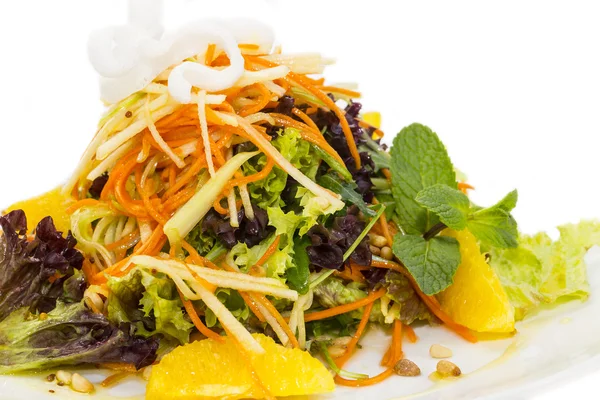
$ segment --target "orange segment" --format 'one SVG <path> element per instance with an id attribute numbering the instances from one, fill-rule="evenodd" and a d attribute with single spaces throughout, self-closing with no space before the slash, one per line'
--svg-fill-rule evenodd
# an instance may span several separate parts
<path id="1" fill-rule="evenodd" d="M 163 358 L 158 365 L 153 366 L 146 396 L 147 400 L 237 399 L 246 398 L 264 398 L 263 392 L 252 377 L 251 371 L 232 339 L 228 338 L 222 343 L 209 339 L 195 342 L 177 348 Z M 278 397 L 283 396 L 308 395 L 334 391 L 334 382 L 332 376 L 324 366 L 307 352 L 296 349 L 290 349 L 277 344 L 270 338 L 261 334 L 255 334 L 254 337 L 265 350 L 265 354 L 254 356 L 252 360 L 254 371 L 271 394 Z"/>
<path id="2" fill-rule="evenodd" d="M 29 233 L 33 230 L 41 220 L 47 216 L 51 216 L 58 231 L 62 231 L 65 235 L 70 228 L 70 217 L 65 211 L 68 206 L 74 203 L 74 200 L 61 194 L 61 186 L 37 197 L 15 203 L 5 211 L 8 212 L 18 209 L 23 209 L 26 215 Z"/>
<path id="3" fill-rule="evenodd" d="M 514 310 L 500 281 L 493 269 L 486 263 L 484 255 L 480 251 L 479 246 L 474 236 L 467 229 L 459 232 L 446 229 L 442 234 L 456 238 L 460 243 L 461 262 L 455 275 L 453 284 L 437 296 L 442 309 L 456 322 L 478 332 L 513 332 L 515 323 Z"/>

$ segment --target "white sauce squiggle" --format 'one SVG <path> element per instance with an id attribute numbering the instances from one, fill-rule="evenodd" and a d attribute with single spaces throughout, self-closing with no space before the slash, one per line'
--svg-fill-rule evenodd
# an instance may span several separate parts
<path id="1" fill-rule="evenodd" d="M 101 93 L 102 99 L 110 103 L 115 103 L 142 89 L 154 80 L 159 74 L 172 66 L 177 65 L 171 72 L 168 81 L 169 92 L 173 98 L 182 103 L 191 103 L 191 91 L 193 87 L 211 92 L 222 90 L 232 87 L 244 74 L 244 60 L 237 44 L 257 44 L 261 53 L 269 53 L 273 45 L 275 35 L 267 25 L 251 20 L 231 20 L 227 21 L 209 20 L 201 20 L 186 25 L 177 31 L 163 35 L 158 40 L 151 35 L 157 32 L 150 32 L 142 26 L 128 25 L 108 27 L 94 32 L 90 35 L 88 46 L 89 58 L 93 66 L 100 75 Z M 181 62 L 189 57 L 205 55 L 210 44 L 214 44 L 228 55 L 232 64 L 224 68 L 211 68 L 196 62 Z"/>

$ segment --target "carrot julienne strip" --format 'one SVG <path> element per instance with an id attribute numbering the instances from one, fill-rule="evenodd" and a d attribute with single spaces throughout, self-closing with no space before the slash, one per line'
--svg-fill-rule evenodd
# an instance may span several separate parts
<path id="1" fill-rule="evenodd" d="M 243 117 L 253 114 L 262 110 L 269 103 L 271 96 L 271 92 L 267 89 L 265 85 L 261 83 L 257 83 L 249 87 L 254 87 L 258 89 L 260 93 L 259 99 L 257 100 L 255 104 L 248 106 L 244 107 L 240 110 L 239 110 L 238 114 Z"/>
<path id="2" fill-rule="evenodd" d="M 313 120 L 306 114 L 299 109 L 294 107 L 291 112 L 298 117 L 306 124 L 313 129 L 318 132 L 320 132 L 320 130 Z"/>
<path id="3" fill-rule="evenodd" d="M 100 384 L 103 387 L 109 387 L 115 384 L 124 379 L 132 374 L 132 372 L 128 371 L 120 371 L 105 378 Z"/>
<path id="4" fill-rule="evenodd" d="M 411 343 L 415 343 L 418 341 L 418 337 L 412 327 L 408 325 L 404 325 L 406 336 Z"/>
<path id="5" fill-rule="evenodd" d="M 231 189 L 236 186 L 240 186 L 244 185 L 265 179 L 270 173 L 275 165 L 273 158 L 268 157 L 267 162 L 263 169 L 255 174 L 247 176 L 244 176 L 240 178 L 231 180 L 227 186 L 230 190 Z"/>
<path id="6" fill-rule="evenodd" d="M 267 249 L 265 252 L 257 262 L 256 265 L 261 265 L 265 264 L 268 260 L 278 249 L 279 243 L 280 243 L 281 235 L 278 235 Z"/>
<path id="7" fill-rule="evenodd" d="M 365 306 L 363 314 L 356 331 L 349 342 L 343 355 L 336 359 L 336 364 L 340 369 L 347 362 L 352 355 L 362 335 L 369 320 L 370 315 L 374 304 L 374 300 Z"/>
<path id="8" fill-rule="evenodd" d="M 288 324 L 275 307 L 264 295 L 257 293 L 253 293 L 252 296 L 256 301 L 266 308 L 269 313 L 273 315 L 285 333 L 288 337 L 291 343 L 294 348 L 299 348 L 299 344 L 294 334 L 290 328 Z"/>
<path id="9" fill-rule="evenodd" d="M 201 333 L 208 338 L 210 338 L 222 343 L 225 342 L 224 338 L 218 334 L 207 327 L 202 321 L 199 317 L 191 301 L 186 299 L 185 298 L 182 293 L 178 290 L 181 300 L 187 313 L 197 329 Z"/>
<path id="10" fill-rule="evenodd" d="M 336 383 L 343 386 L 354 387 L 361 387 L 373 385 L 381 382 L 390 377 L 394 373 L 393 368 L 389 368 L 374 377 L 364 379 L 350 380 L 342 378 L 337 374 L 334 379 Z"/>
<path id="11" fill-rule="evenodd" d="M 99 204 L 100 203 L 98 200 L 90 198 L 86 198 L 88 199 L 79 200 L 67 208 L 65 211 L 67 214 L 71 214 L 75 212 L 77 210 L 83 207 L 90 206 L 94 206 Z"/>
<path id="12" fill-rule="evenodd" d="M 348 97 L 359 98 L 361 97 L 361 93 L 359 92 L 348 89 L 332 86 L 323 86 L 319 88 L 324 92 L 328 92 L 337 93 L 348 96 Z"/>
<path id="13" fill-rule="evenodd" d="M 308 322 L 327 318 L 335 316 L 349 312 L 360 308 L 371 303 L 385 295 L 387 289 L 383 288 L 375 292 L 373 292 L 366 297 L 357 301 L 325 310 L 305 314 L 305 322 Z"/>

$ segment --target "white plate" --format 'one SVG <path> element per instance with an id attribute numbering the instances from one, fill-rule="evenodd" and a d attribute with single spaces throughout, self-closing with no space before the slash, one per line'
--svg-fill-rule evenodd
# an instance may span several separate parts
<path id="1" fill-rule="evenodd" d="M 599 369 L 600 363 L 600 297 L 592 295 L 587 302 L 573 301 L 554 309 L 541 312 L 536 316 L 517 324 L 518 333 L 512 338 L 469 344 L 444 328 L 424 326 L 416 329 L 419 340 L 416 344 L 404 343 L 405 356 L 418 364 L 422 371 L 422 376 L 415 378 L 392 377 L 378 385 L 359 389 L 338 387 L 334 394 L 314 397 L 310 400 L 391 399 L 407 398 L 424 399 L 473 399 L 477 398 L 494 399 L 525 399 L 573 378 Z M 44 382 L 44 374 L 32 377 L 18 377 L 0 376 L 0 398 L 9 400 L 79 399 L 85 396 L 74 393 L 68 389 Z M 377 366 L 389 343 L 389 338 L 380 331 L 374 329 L 362 342 L 363 347 L 346 367 L 349 371 L 375 373 L 380 371 Z M 428 356 L 429 346 L 435 343 L 443 344 L 455 352 L 451 360 L 463 370 L 463 376 L 451 382 L 434 382 L 427 377 L 435 368 L 436 361 Z M 99 390 L 94 397 L 98 400 L 114 398 L 143 399 L 144 382 L 134 377 L 108 390 Z M 600 293 L 600 249 L 595 248 L 586 256 L 592 293 Z M 97 371 L 88 371 L 84 374 L 94 382 L 100 382 L 104 376 Z"/>

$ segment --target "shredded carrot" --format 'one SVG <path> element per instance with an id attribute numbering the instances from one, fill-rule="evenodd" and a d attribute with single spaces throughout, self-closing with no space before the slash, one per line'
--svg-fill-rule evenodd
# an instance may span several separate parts
<path id="1" fill-rule="evenodd" d="M 166 215 L 170 215 L 175 212 L 178 208 L 182 206 L 193 197 L 196 192 L 196 187 L 191 186 L 182 190 L 175 195 L 167 199 L 163 204 L 163 210 Z"/>
<path id="2" fill-rule="evenodd" d="M 391 368 L 402 358 L 402 324 L 400 320 L 395 320 L 394 323 L 391 343 L 382 360 L 380 365 Z"/>
<path id="3" fill-rule="evenodd" d="M 238 44 L 238 48 L 241 50 L 257 50 L 260 48 L 259 45 L 251 43 L 246 43 L 248 44 L 241 43 L 243 44 Z"/>
<path id="4" fill-rule="evenodd" d="M 336 383 L 343 386 L 354 387 L 361 387 L 373 385 L 379 383 L 383 381 L 389 377 L 394 373 L 393 368 L 389 368 L 374 377 L 364 379 L 350 380 L 342 378 L 337 374 L 334 379 Z"/>
<path id="5" fill-rule="evenodd" d="M 400 320 L 395 320 L 394 324 L 393 333 L 393 338 L 395 338 L 396 344 L 393 354 L 392 363 L 388 366 L 392 367 L 401 359 L 403 355 L 402 346 L 402 324 Z"/>
<path id="6" fill-rule="evenodd" d="M 261 322 L 266 322 L 266 320 L 256 304 L 255 300 L 246 292 L 240 291 L 239 293 L 249 308 L 259 320 Z M 222 266 L 225 270 L 232 272 L 238 272 L 226 263 L 223 263 Z"/>
<path id="7" fill-rule="evenodd" d="M 360 155 L 358 151 L 357 146 L 345 115 L 334 102 L 326 93 L 314 86 L 314 84 L 310 78 L 291 72 L 282 79 L 294 84 L 299 85 L 314 95 L 328 107 L 338 118 L 347 141 L 350 152 L 355 161 L 356 168 L 359 169 L 361 165 Z M 245 56 L 247 60 L 253 63 L 269 67 L 277 66 L 277 64 L 257 57 Z"/>
<path id="8" fill-rule="evenodd" d="M 285 115 L 277 113 L 270 113 L 270 115 L 278 125 L 294 128 L 298 130 L 302 138 L 303 139 L 318 146 L 341 163 L 344 164 L 343 160 L 325 139 L 318 129 L 316 131 L 308 125 L 295 120 Z"/>
<path id="9" fill-rule="evenodd" d="M 247 176 L 244 176 L 241 178 L 231 180 L 226 187 L 231 190 L 234 187 L 238 186 L 246 185 L 250 183 L 258 181 L 263 180 L 269 175 L 275 165 L 273 158 L 268 157 L 266 165 L 262 169 L 262 170 L 255 174 Z"/>
<path id="10" fill-rule="evenodd" d="M 169 169 L 169 187 L 171 187 L 175 185 L 177 170 L 177 166 L 174 164 L 173 163 Z"/>
<path id="11" fill-rule="evenodd" d="M 97 273 L 98 269 L 95 264 L 91 263 L 87 257 L 83 260 L 82 271 L 87 281 L 90 282 Z"/>
<path id="12" fill-rule="evenodd" d="M 168 218 L 162 215 L 154 206 L 150 200 L 150 195 L 147 190 L 146 187 L 148 180 L 146 181 L 144 186 L 142 187 L 141 183 L 142 173 L 142 165 L 135 169 L 135 177 L 136 185 L 138 192 L 142 197 L 142 201 L 146 209 L 146 212 L 155 220 L 160 224 L 165 225 L 168 220 Z M 150 176 L 148 179 L 152 179 Z"/>
<path id="13" fill-rule="evenodd" d="M 339 368 L 342 368 L 344 364 L 348 361 L 353 354 L 356 347 L 364 331 L 369 320 L 370 315 L 374 304 L 374 300 L 365 306 L 362 316 L 356 331 L 349 342 L 343 355 L 335 360 L 336 364 Z"/>
<path id="14" fill-rule="evenodd" d="M 406 325 L 404 326 L 405 330 L 405 333 L 407 338 L 411 343 L 415 343 L 418 341 L 418 337 L 412 327 L 408 325 Z"/>
<path id="15" fill-rule="evenodd" d="M 310 127 L 317 132 L 320 132 L 320 130 L 313 120 L 306 114 L 299 109 L 294 107 L 291 112 L 298 117 L 306 124 Z"/>
<path id="16" fill-rule="evenodd" d="M 228 215 L 229 213 L 228 209 L 224 208 L 221 204 L 221 199 L 226 196 L 224 196 L 217 198 L 213 203 L 213 207 L 215 210 L 217 212 L 222 215 Z"/>
<path id="17" fill-rule="evenodd" d="M 216 45 L 211 43 L 208 47 L 206 52 L 205 55 L 205 64 L 207 65 L 211 65 L 212 62 L 215 54 Z"/>
<path id="18" fill-rule="evenodd" d="M 178 288 L 179 295 L 186 311 L 192 321 L 197 329 L 201 333 L 208 338 L 213 339 L 221 343 L 225 342 L 224 338 L 218 334 L 207 327 L 202 321 L 199 317 L 191 301 L 186 299 L 183 295 Z"/>
<path id="19" fill-rule="evenodd" d="M 163 194 L 163 198 L 168 198 L 195 179 L 197 179 L 198 174 L 202 168 L 206 166 L 206 160 L 202 157 L 197 157 L 188 169 L 184 171 L 174 185 L 169 187 L 169 189 Z"/>
<path id="20" fill-rule="evenodd" d="M 80 200 L 76 202 L 67 208 L 65 211 L 67 214 L 71 214 L 75 212 L 77 210 L 83 207 L 92 206 L 94 206 L 100 203 L 98 200 L 90 198 Z"/>
<path id="21" fill-rule="evenodd" d="M 271 256 L 278 250 L 279 242 L 280 244 L 281 235 L 278 235 L 267 249 L 265 252 L 257 262 L 258 263 L 255 264 L 260 266 L 266 263 Z"/>
<path id="22" fill-rule="evenodd" d="M 104 368 L 118 371 L 129 372 L 135 373 L 137 370 L 133 364 L 127 363 L 115 362 L 113 363 L 101 363 L 99 366 L 102 368 Z"/>
<path id="23" fill-rule="evenodd" d="M 260 111 L 269 103 L 271 96 L 271 92 L 267 89 L 265 85 L 261 83 L 256 83 L 248 88 L 255 88 L 259 90 L 260 94 L 255 104 L 248 106 L 244 107 L 239 110 L 238 114 L 243 117 L 253 114 Z"/>
<path id="24" fill-rule="evenodd" d="M 381 171 L 388 181 L 391 182 L 392 176 L 390 170 L 386 168 L 382 168 Z"/>
<path id="25" fill-rule="evenodd" d="M 248 293 L 246 292 L 239 292 L 240 295 L 243 299 L 249 308 L 252 312 L 257 318 L 260 322 L 265 323 L 266 319 L 262 312 L 258 307 L 256 299 Z"/>
<path id="26" fill-rule="evenodd" d="M 348 344 L 346 351 L 343 355 L 336 360 L 336 365 L 341 369 L 351 356 L 364 330 L 369 318 L 374 302 L 370 302 L 365 309 L 357 330 Z M 393 368 L 389 368 L 375 377 L 355 380 L 348 380 L 336 375 L 334 379 L 336 383 L 345 386 L 357 387 L 373 385 L 382 381 L 391 376 L 393 372 Z"/>
<path id="27" fill-rule="evenodd" d="M 117 383 L 131 375 L 132 375 L 132 372 L 126 371 L 122 371 L 111 375 L 104 379 L 100 384 L 103 387 L 109 387 Z"/>
<path id="28" fill-rule="evenodd" d="M 239 292 L 239 293 L 249 308 L 253 313 L 259 320 L 261 322 L 265 324 L 266 320 L 264 316 L 256 304 L 255 300 L 247 293 L 245 292 Z"/>
<path id="29" fill-rule="evenodd" d="M 392 247 L 393 241 L 392 237 L 390 233 L 385 213 L 382 213 L 380 217 L 379 222 L 381 229 L 381 231 L 386 239 L 388 244 L 388 246 Z M 373 204 L 379 204 L 379 202 L 374 196 L 373 200 Z"/>
<path id="30" fill-rule="evenodd" d="M 391 355 L 393 352 L 393 348 L 394 344 L 393 337 L 391 343 L 383 357 L 380 363 L 380 365 L 385 367 L 386 366 L 388 365 Z"/>
<path id="31" fill-rule="evenodd" d="M 319 88 L 325 92 L 337 93 L 348 96 L 349 97 L 356 98 L 360 98 L 362 93 L 348 89 L 332 86 L 323 86 Z"/>
<path id="32" fill-rule="evenodd" d="M 357 266 L 353 265 L 347 265 L 340 271 L 334 271 L 334 275 L 346 280 L 350 280 L 355 282 L 364 283 L 365 279 L 361 273 L 361 269 L 357 268 Z"/>
<path id="33" fill-rule="evenodd" d="M 441 308 L 435 297 L 429 296 L 423 293 L 418 286 L 418 285 L 410 273 L 397 263 L 390 261 L 379 261 L 373 260 L 371 266 L 379 268 L 385 268 L 394 270 L 401 273 L 409 279 L 414 289 L 425 304 L 432 312 L 435 315 L 450 329 L 468 341 L 473 343 L 477 342 L 477 339 L 469 329 L 453 321 Z"/>
<path id="34" fill-rule="evenodd" d="M 272 314 L 284 331 L 288 337 L 291 343 L 294 348 L 299 348 L 299 344 L 294 334 L 288 324 L 276 308 L 264 295 L 257 293 L 252 293 L 252 298 L 266 308 L 268 312 Z"/>
<path id="35" fill-rule="evenodd" d="M 135 231 L 134 231 L 119 240 L 109 244 L 105 245 L 105 248 L 110 251 L 114 250 L 118 247 L 123 246 L 128 244 L 132 244 L 131 245 L 130 247 L 136 244 L 137 244 L 137 240 L 139 240 L 139 232 Z"/>
<path id="36" fill-rule="evenodd" d="M 458 185 L 458 189 L 462 191 L 462 192 L 466 194 L 469 191 L 467 190 L 471 190 L 475 189 L 473 186 L 467 183 L 463 182 L 459 182 Z"/>
<path id="37" fill-rule="evenodd" d="M 367 297 L 361 299 L 347 304 L 331 308 L 326 310 L 309 313 L 305 313 L 305 322 L 308 322 L 328 318 L 355 310 L 367 305 L 384 296 L 386 292 L 385 287 L 375 292 L 370 293 Z"/>

